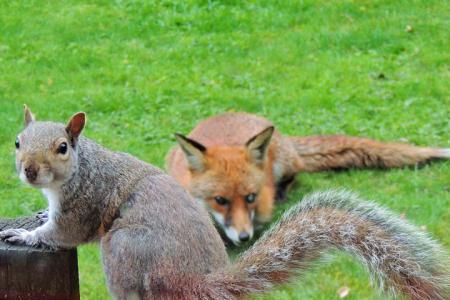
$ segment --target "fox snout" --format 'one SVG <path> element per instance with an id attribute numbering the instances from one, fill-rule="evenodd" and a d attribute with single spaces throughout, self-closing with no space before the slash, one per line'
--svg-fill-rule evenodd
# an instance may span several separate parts
<path id="1" fill-rule="evenodd" d="M 234 211 L 234 214 L 230 214 L 230 213 L 225 216 L 217 211 L 211 211 L 214 218 L 223 230 L 227 237 L 229 239 L 235 244 L 237 245 L 243 242 L 249 241 L 253 236 L 254 231 L 251 216 L 247 211 L 240 211 L 238 212 Z"/>
<path id="2" fill-rule="evenodd" d="M 251 238 L 253 234 L 253 230 L 251 222 L 242 222 L 244 223 L 236 222 L 240 220 L 234 220 L 231 216 L 226 220 L 225 225 L 225 231 L 228 237 L 234 241 L 232 242 L 245 242 L 251 239 Z M 232 223 L 235 222 L 235 224 Z"/>
<path id="3" fill-rule="evenodd" d="M 238 227 L 234 226 L 224 227 L 224 230 L 226 235 L 233 243 L 237 245 L 241 243 L 242 242 L 246 242 L 250 240 L 253 236 L 253 227 L 251 224 L 245 229 L 241 229 Z"/>
<path id="4" fill-rule="evenodd" d="M 245 242 L 249 240 L 250 238 L 250 234 L 248 232 L 244 231 L 243 231 L 239 233 L 239 237 L 238 235 L 240 241 Z"/>

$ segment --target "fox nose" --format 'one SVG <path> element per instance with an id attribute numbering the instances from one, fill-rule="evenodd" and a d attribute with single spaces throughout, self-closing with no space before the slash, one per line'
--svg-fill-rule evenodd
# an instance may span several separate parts
<path id="1" fill-rule="evenodd" d="M 244 232 L 240 232 L 239 235 L 239 239 L 241 242 L 245 242 L 249 240 L 250 238 L 250 236 L 247 232 L 243 231 Z"/>
<path id="2" fill-rule="evenodd" d="M 39 169 L 36 167 L 32 165 L 30 165 L 24 169 L 26 177 L 31 182 L 35 181 L 37 177 Z"/>

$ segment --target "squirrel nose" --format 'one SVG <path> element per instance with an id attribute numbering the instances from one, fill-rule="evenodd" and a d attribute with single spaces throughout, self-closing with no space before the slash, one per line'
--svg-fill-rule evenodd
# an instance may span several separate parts
<path id="1" fill-rule="evenodd" d="M 26 177 L 31 182 L 35 181 L 37 177 L 39 169 L 36 167 L 32 165 L 30 165 L 24 169 Z"/>
<path id="2" fill-rule="evenodd" d="M 247 232 L 243 231 L 244 232 L 240 232 L 239 235 L 239 240 L 243 242 L 248 241 L 250 238 L 250 236 Z"/>

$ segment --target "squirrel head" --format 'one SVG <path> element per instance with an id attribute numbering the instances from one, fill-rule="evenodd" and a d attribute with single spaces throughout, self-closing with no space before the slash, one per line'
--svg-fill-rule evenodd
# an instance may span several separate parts
<path id="1" fill-rule="evenodd" d="M 32 186 L 39 188 L 47 188 L 57 186 L 62 184 L 69 180 L 77 170 L 78 166 L 78 140 L 86 121 L 85 113 L 81 112 L 77 113 L 71 117 L 67 125 L 51 122 L 45 122 L 37 121 L 27 106 L 25 104 L 24 109 L 24 115 L 25 127 L 17 137 L 15 142 L 16 150 L 16 169 L 22 181 Z"/>

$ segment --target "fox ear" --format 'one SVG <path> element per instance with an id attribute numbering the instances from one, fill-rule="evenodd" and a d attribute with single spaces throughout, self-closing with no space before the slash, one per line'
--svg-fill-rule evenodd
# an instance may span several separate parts
<path id="1" fill-rule="evenodd" d="M 274 127 L 270 126 L 259 133 L 247 141 L 246 146 L 247 150 L 250 154 L 251 160 L 257 164 L 261 164 L 263 163 L 267 153 L 268 147 L 270 143 L 272 135 L 274 131 Z"/>
<path id="2" fill-rule="evenodd" d="M 31 111 L 25 103 L 24 106 L 24 124 L 26 128 L 30 123 L 35 121 L 35 118 Z"/>
<path id="3" fill-rule="evenodd" d="M 175 136 L 181 148 L 186 156 L 190 169 L 200 172 L 204 171 L 205 167 L 204 160 L 204 156 L 206 149 L 206 147 L 199 143 L 180 134 L 176 133 Z"/>
<path id="4" fill-rule="evenodd" d="M 66 127 L 66 131 L 68 134 L 71 140 L 72 146 L 74 146 L 85 125 L 86 121 L 86 114 L 83 112 L 78 112 L 71 117 Z"/>

